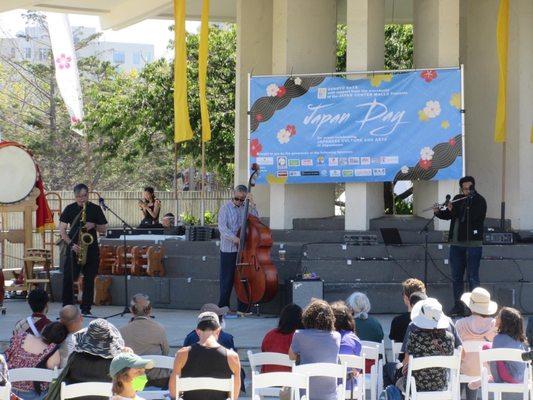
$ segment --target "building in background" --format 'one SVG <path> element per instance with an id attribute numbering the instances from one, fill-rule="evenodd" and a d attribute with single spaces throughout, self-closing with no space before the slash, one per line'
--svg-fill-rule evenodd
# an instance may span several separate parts
<path id="1" fill-rule="evenodd" d="M 95 56 L 102 61 L 107 61 L 114 65 L 121 71 L 128 72 L 134 70 L 142 70 L 146 64 L 153 61 L 154 50 L 154 46 L 150 44 L 146 44 L 115 42 L 102 41 L 97 38 L 96 39 L 77 51 L 78 58 L 82 58 L 91 56 Z M 0 38 L 0 54 L 14 61 L 22 61 L 26 60 L 35 63 L 44 63 L 49 61 L 48 54 L 50 50 L 50 41 L 46 30 L 40 27 L 27 27 L 24 32 L 20 32 L 15 38 Z M 73 34 L 75 45 L 81 41 L 91 36 L 96 34 L 96 29 L 85 27 L 72 27 Z"/>

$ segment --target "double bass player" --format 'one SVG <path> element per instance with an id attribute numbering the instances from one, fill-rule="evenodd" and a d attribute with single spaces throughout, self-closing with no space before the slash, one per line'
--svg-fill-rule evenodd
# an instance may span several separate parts
<path id="1" fill-rule="evenodd" d="M 238 185 L 234 190 L 232 199 L 230 200 L 220 208 L 218 216 L 218 226 L 220 233 L 220 273 L 219 277 L 220 289 L 220 295 L 218 303 L 218 307 L 229 307 L 231 294 L 234 283 L 234 279 L 237 260 L 238 249 L 240 240 L 237 234 L 242 224 L 244 217 L 246 219 L 244 203 L 247 198 L 249 201 L 249 213 L 258 217 L 258 213 L 251 193 L 248 193 L 248 188 L 243 185 Z M 248 312 L 248 305 L 239 300 L 237 311 L 240 315 Z"/>

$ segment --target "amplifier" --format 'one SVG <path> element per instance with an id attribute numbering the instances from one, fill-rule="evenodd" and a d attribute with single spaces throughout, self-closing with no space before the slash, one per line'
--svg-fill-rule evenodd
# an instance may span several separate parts
<path id="1" fill-rule="evenodd" d="M 488 245 L 513 245 L 515 242 L 514 233 L 510 232 L 485 232 L 484 235 L 483 244 Z"/>
<path id="2" fill-rule="evenodd" d="M 287 291 L 287 299 L 286 303 L 293 303 L 298 305 L 304 309 L 310 302 L 312 298 L 323 299 L 323 288 L 324 282 L 320 278 L 315 280 L 289 280 L 286 285 Z"/>

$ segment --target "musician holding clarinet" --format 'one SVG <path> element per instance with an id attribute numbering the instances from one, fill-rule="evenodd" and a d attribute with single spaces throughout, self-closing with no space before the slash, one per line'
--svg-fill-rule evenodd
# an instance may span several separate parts
<path id="1" fill-rule="evenodd" d="M 482 244 L 484 228 L 484 224 L 487 208 L 486 199 L 475 190 L 475 179 L 470 176 L 464 176 L 459 182 L 461 193 L 455 196 L 451 201 L 447 201 L 442 208 L 436 205 L 433 210 L 437 218 L 451 221 L 449 233 L 450 251 L 449 255 L 453 284 L 454 306 L 448 315 L 453 316 L 464 316 L 466 311 L 464 304 L 459 300 L 464 292 L 464 275 L 466 270 L 469 288 L 470 292 L 480 285 L 479 270 L 482 253 Z"/>

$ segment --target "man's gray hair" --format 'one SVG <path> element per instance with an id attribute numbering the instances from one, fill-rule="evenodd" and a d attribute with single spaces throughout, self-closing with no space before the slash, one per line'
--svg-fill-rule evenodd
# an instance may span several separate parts
<path id="1" fill-rule="evenodd" d="M 60 321 L 63 325 L 67 327 L 71 325 L 76 322 L 79 319 L 81 312 L 79 308 L 73 305 L 65 305 L 61 310 L 59 314 L 60 320 Z"/>
<path id="2" fill-rule="evenodd" d="M 131 306 L 132 314 L 136 316 L 146 316 L 150 315 L 152 309 L 150 300 L 148 296 L 140 293 L 133 296 L 131 302 Z"/>
<path id="3" fill-rule="evenodd" d="M 234 191 L 236 192 L 240 192 L 247 193 L 248 191 L 247 187 L 244 185 L 239 185 L 235 187 Z"/>
<path id="4" fill-rule="evenodd" d="M 359 292 L 354 292 L 347 298 L 346 303 L 352 310 L 354 314 L 354 318 L 368 319 L 368 314 L 371 308 L 370 302 L 368 298 L 365 293 Z"/>

